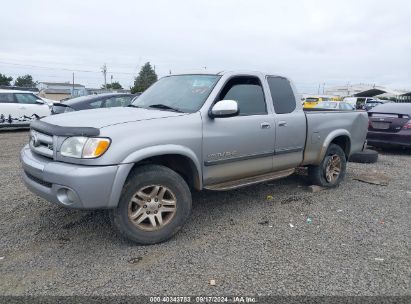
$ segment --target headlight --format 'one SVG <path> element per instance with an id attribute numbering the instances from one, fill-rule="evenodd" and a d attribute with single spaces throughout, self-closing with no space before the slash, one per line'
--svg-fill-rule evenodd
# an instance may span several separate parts
<path id="1" fill-rule="evenodd" d="M 64 113 L 71 112 L 75 111 L 74 110 L 74 109 L 68 106 L 66 107 L 65 108 Z"/>
<path id="2" fill-rule="evenodd" d="M 77 137 L 68 137 L 63 143 L 60 150 L 60 153 L 62 156 L 76 158 L 95 158 L 99 157 L 105 153 L 109 147 L 111 140 L 107 138 L 99 138 Z"/>

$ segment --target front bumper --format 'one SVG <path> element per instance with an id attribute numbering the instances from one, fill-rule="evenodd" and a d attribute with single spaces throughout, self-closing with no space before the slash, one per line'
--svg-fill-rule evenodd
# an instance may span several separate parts
<path id="1" fill-rule="evenodd" d="M 57 162 L 33 153 L 27 144 L 21 151 L 21 161 L 23 169 L 23 180 L 28 189 L 34 193 L 50 202 L 71 208 L 84 209 L 113 208 L 117 206 L 118 202 L 124 182 L 132 166 L 131 164 L 127 164 L 107 166 L 87 166 Z"/>

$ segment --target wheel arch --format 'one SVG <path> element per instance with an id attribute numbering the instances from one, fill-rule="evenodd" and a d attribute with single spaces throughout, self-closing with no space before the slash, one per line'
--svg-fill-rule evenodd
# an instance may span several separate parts
<path id="1" fill-rule="evenodd" d="M 183 177 L 190 186 L 198 190 L 202 190 L 202 175 L 200 163 L 195 153 L 187 147 L 175 145 L 160 145 L 141 149 L 131 154 L 124 159 L 122 163 L 133 163 L 133 166 L 128 174 L 137 167 L 141 165 L 150 163 L 163 165 L 175 171 L 183 176 Z"/>
<path id="2" fill-rule="evenodd" d="M 351 149 L 351 138 L 350 133 L 346 130 L 342 129 L 344 130 L 339 129 L 341 130 L 335 130 L 329 133 L 325 140 L 324 141 L 320 151 L 319 156 L 317 160 L 317 164 L 319 164 L 323 159 L 330 144 L 335 144 L 341 147 L 345 154 L 346 158 L 347 161 L 349 157 Z"/>

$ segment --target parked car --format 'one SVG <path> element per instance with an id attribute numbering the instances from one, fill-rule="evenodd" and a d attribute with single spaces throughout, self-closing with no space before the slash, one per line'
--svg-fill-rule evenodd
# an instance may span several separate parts
<path id="1" fill-rule="evenodd" d="M 41 118 L 50 115 L 50 105 L 44 100 L 33 93 L 28 91 L 8 90 L 0 89 L 0 128 L 11 127 L 15 128 L 18 127 L 28 127 L 32 120 Z"/>
<path id="2" fill-rule="evenodd" d="M 383 101 L 375 100 L 369 100 L 371 101 L 366 101 L 363 107 L 364 110 L 368 111 L 370 110 L 376 106 L 381 104 L 385 104 L 384 103 Z"/>
<path id="3" fill-rule="evenodd" d="M 368 120 L 367 113 L 362 111 L 304 112 L 301 103 L 296 100 L 294 87 L 289 80 L 283 77 L 243 71 L 212 74 L 191 74 L 166 76 L 155 83 L 128 107 L 82 111 L 51 116 L 32 123 L 30 143 L 21 150 L 24 183 L 30 190 L 49 201 L 69 208 L 88 209 L 109 209 L 113 226 L 125 237 L 139 244 L 152 244 L 167 240 L 177 232 L 188 218 L 191 210 L 191 189 L 229 190 L 292 175 L 296 167 L 306 166 L 312 183 L 325 187 L 336 187 L 343 179 L 346 172 L 346 161 L 351 154 L 364 149 Z"/>
<path id="4" fill-rule="evenodd" d="M 367 137 L 368 143 L 373 146 L 380 147 L 404 147 L 411 148 L 411 103 L 386 103 L 375 107 L 368 112 L 369 118 L 369 127 Z"/>
<path id="5" fill-rule="evenodd" d="M 302 98 L 303 106 L 304 109 L 309 109 L 313 108 L 319 103 L 329 101 L 340 101 L 341 99 L 340 97 L 336 96 L 310 96 Z"/>
<path id="6" fill-rule="evenodd" d="M 123 93 L 102 93 L 104 94 L 93 95 L 89 95 L 70 99 L 59 103 L 55 103 L 52 108 L 52 114 L 59 114 L 67 112 L 99 108 L 120 107 L 124 107 L 130 105 L 135 95 Z"/>
<path id="7" fill-rule="evenodd" d="M 317 104 L 314 108 L 315 109 L 326 109 L 345 110 L 356 110 L 349 104 L 344 102 L 330 101 L 325 101 Z"/>
<path id="8" fill-rule="evenodd" d="M 383 101 L 375 97 L 345 97 L 343 100 L 343 102 L 345 102 L 357 109 L 361 109 L 365 110 L 368 108 L 366 107 L 371 108 L 374 104 L 379 103 L 383 103 Z"/>
<path id="9" fill-rule="evenodd" d="M 332 100 L 328 97 L 306 97 L 304 101 L 303 108 L 306 109 L 313 108 L 319 103 L 324 101 L 328 101 Z"/>

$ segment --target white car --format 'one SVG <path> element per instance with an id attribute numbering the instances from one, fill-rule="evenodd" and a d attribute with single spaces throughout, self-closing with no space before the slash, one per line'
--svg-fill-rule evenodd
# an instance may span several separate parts
<path id="1" fill-rule="evenodd" d="M 33 93 L 28 91 L 8 90 L 0 90 L 0 128 L 9 127 L 27 127 L 32 120 L 41 118 L 51 114 L 51 107 L 48 102 L 42 99 Z"/>
<path id="2" fill-rule="evenodd" d="M 357 109 L 364 109 L 367 104 L 370 103 L 382 103 L 384 102 L 376 97 L 345 97 L 343 100 L 343 102 L 350 104 L 352 106 Z"/>

